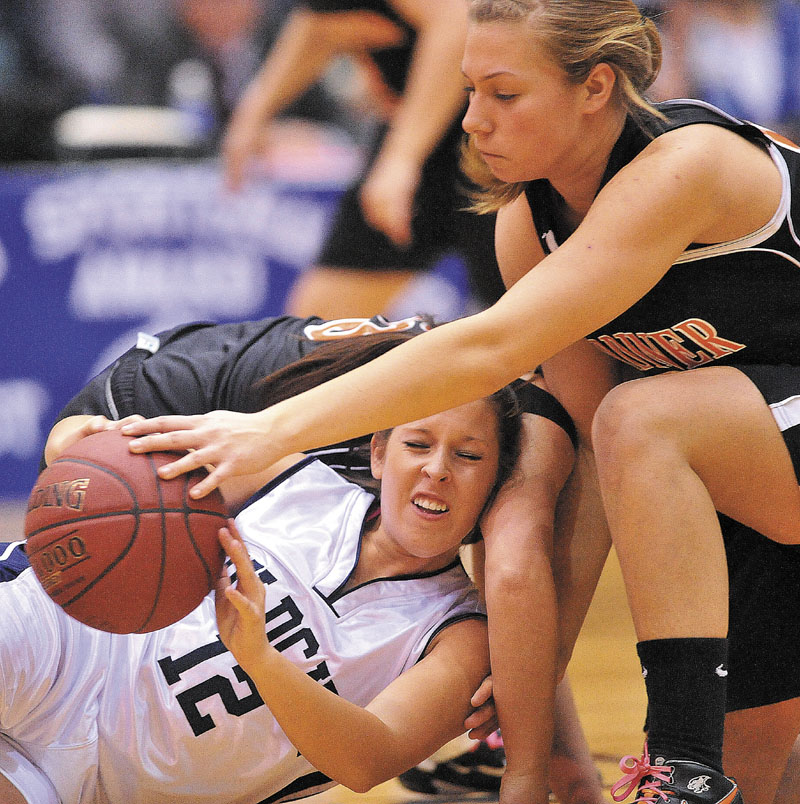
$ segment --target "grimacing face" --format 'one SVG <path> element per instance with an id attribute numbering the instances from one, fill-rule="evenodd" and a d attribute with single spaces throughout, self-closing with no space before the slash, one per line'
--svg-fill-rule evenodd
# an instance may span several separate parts
<path id="1" fill-rule="evenodd" d="M 497 477 L 499 457 L 498 424 L 493 406 L 487 400 L 479 400 L 394 429 L 387 438 L 379 435 L 372 441 L 372 474 L 381 481 L 381 529 L 399 555 L 425 560 L 438 558 L 455 550 L 474 526 Z"/>
<path id="2" fill-rule="evenodd" d="M 469 27 L 462 64 L 469 96 L 469 104 L 462 125 L 493 174 L 502 181 L 511 183 L 552 177 L 557 172 L 568 169 L 583 133 L 581 127 L 581 85 L 572 83 L 566 74 L 549 56 L 537 40 L 529 23 L 521 22 L 472 22 Z"/>

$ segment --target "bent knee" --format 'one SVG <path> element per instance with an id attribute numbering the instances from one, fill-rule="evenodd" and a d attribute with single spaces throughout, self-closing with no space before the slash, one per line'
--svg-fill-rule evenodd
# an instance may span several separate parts
<path id="1" fill-rule="evenodd" d="M 673 400 L 655 377 L 623 383 L 611 390 L 600 403 L 592 421 L 592 441 L 594 452 L 598 459 L 635 458 L 637 453 L 649 450 L 655 441 L 662 443 L 669 440 L 668 436 L 677 434 L 680 418 Z"/>

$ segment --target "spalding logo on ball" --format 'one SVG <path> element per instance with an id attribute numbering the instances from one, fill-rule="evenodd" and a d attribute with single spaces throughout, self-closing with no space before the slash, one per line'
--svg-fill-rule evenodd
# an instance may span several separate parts
<path id="1" fill-rule="evenodd" d="M 50 597 L 74 618 L 97 629 L 117 633 L 150 632 L 172 624 L 191 612 L 212 588 L 222 568 L 224 556 L 218 540 L 218 529 L 225 524 L 229 513 L 218 490 L 197 501 L 189 497 L 189 489 L 206 474 L 203 469 L 169 480 L 161 480 L 156 469 L 180 456 L 176 452 L 133 454 L 128 449 L 129 438 L 114 429 L 89 436 L 67 449 L 41 473 L 30 496 L 25 522 L 26 550 L 35 574 Z"/>

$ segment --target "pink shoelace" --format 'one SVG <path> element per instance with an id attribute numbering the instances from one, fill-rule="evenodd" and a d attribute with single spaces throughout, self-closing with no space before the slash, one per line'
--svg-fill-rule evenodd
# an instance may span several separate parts
<path id="1" fill-rule="evenodd" d="M 621 802 L 631 794 L 644 777 L 651 777 L 650 781 L 642 786 L 637 797 L 633 803 L 656 804 L 659 798 L 665 801 L 668 797 L 666 792 L 661 789 L 662 782 L 671 783 L 672 766 L 663 765 L 651 765 L 648 747 L 645 742 L 643 757 L 639 758 L 632 755 L 624 756 L 618 765 L 624 776 L 611 787 L 611 795 L 614 801 Z"/>

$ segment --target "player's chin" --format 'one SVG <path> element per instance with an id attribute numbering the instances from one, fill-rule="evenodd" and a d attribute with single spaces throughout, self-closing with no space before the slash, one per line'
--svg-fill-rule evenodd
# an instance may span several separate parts
<path id="1" fill-rule="evenodd" d="M 502 155 L 485 152 L 481 152 L 481 157 L 495 178 L 504 181 L 511 181 L 507 176 L 511 170 L 511 164 L 509 159 Z"/>
<path id="2" fill-rule="evenodd" d="M 495 166 L 490 166 L 492 174 L 496 179 L 507 184 L 511 184 L 528 181 L 530 177 L 526 172 L 522 170 L 517 166 L 507 161 L 500 163 Z"/>

